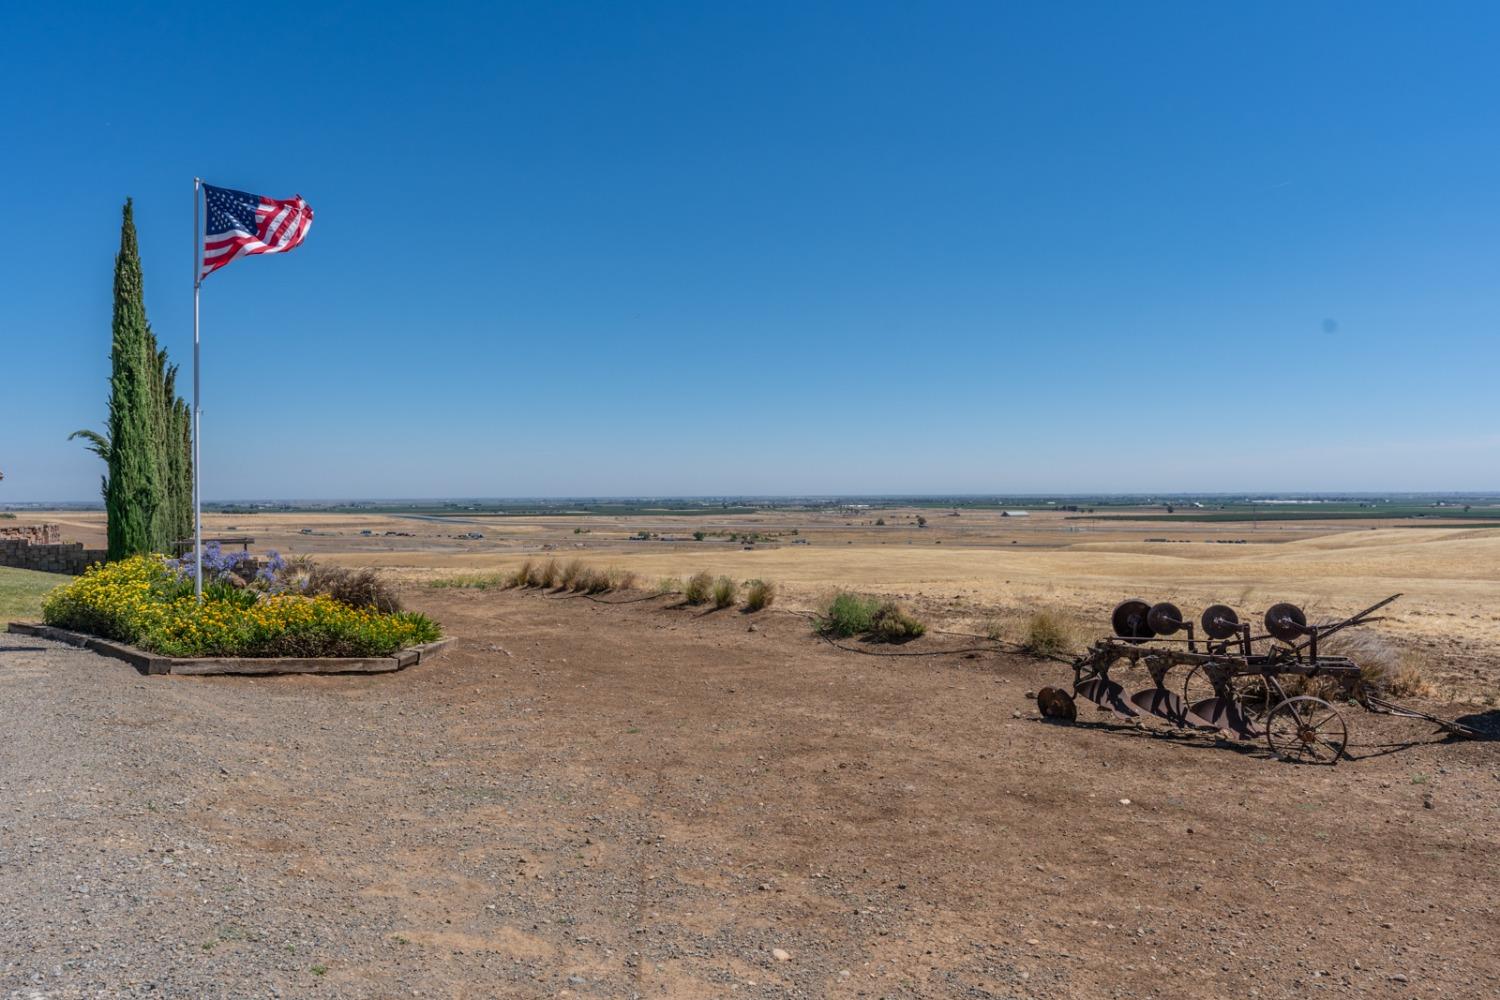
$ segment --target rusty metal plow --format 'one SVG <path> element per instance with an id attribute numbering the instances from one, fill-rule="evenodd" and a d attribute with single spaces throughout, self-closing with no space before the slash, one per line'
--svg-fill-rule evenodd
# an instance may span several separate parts
<path id="1" fill-rule="evenodd" d="M 1175 605 L 1131 599 L 1120 604 L 1112 614 L 1113 635 L 1098 640 L 1074 662 L 1073 693 L 1122 719 L 1154 718 L 1177 728 L 1210 732 L 1245 741 L 1264 740 L 1273 754 L 1286 761 L 1334 764 L 1347 754 L 1348 724 L 1334 701 L 1358 704 L 1371 712 L 1427 720 L 1453 736 L 1472 737 L 1479 734 L 1459 723 L 1390 703 L 1371 690 L 1358 664 L 1347 658 L 1319 654 L 1318 642 L 1341 630 L 1380 620 L 1372 615 L 1401 596 L 1394 595 L 1352 616 L 1329 624 L 1309 625 L 1302 610 L 1291 604 L 1276 604 L 1264 614 L 1265 634 L 1257 634 L 1232 608 L 1216 604 L 1205 610 L 1196 626 Z M 1289 694 L 1282 680 L 1295 677 L 1329 679 L 1337 693 L 1333 701 L 1310 694 Z M 1129 668 L 1143 667 L 1152 684 L 1129 694 L 1110 674 L 1122 661 Z M 1039 701 L 1045 716 L 1068 717 L 1076 714 L 1070 702 L 1064 707 L 1054 698 Z"/>

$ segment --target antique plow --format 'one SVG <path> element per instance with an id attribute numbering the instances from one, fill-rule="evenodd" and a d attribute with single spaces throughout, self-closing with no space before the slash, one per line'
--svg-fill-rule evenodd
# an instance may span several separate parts
<path id="1" fill-rule="evenodd" d="M 1243 740 L 1264 740 L 1273 754 L 1285 761 L 1336 764 L 1348 747 L 1348 724 L 1335 702 L 1357 704 L 1371 712 L 1425 720 L 1456 737 L 1480 735 L 1465 725 L 1385 701 L 1351 658 L 1321 654 L 1319 644 L 1340 631 L 1380 620 L 1373 615 L 1400 597 L 1397 593 L 1344 620 L 1310 625 L 1304 612 L 1294 604 L 1278 603 L 1264 614 L 1264 634 L 1258 634 L 1231 608 L 1217 603 L 1204 611 L 1196 627 L 1175 605 L 1131 599 L 1120 604 L 1112 614 L 1113 635 L 1099 640 L 1074 662 L 1073 693 L 1126 720 L 1151 716 L 1179 728 L 1224 734 Z M 1071 719 L 1077 711 L 1064 693 L 1048 687 L 1037 695 L 1044 716 Z M 1131 667 L 1144 667 L 1153 684 L 1128 695 L 1110 671 L 1123 660 Z M 1332 700 L 1305 693 L 1288 694 L 1291 678 L 1324 678 L 1332 683 Z"/>

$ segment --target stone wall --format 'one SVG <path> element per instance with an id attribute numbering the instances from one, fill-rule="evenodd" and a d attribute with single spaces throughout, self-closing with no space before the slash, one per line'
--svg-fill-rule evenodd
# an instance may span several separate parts
<path id="1" fill-rule="evenodd" d="M 105 561 L 106 550 L 85 548 L 82 543 L 61 543 L 60 525 L 47 523 L 14 527 L 0 527 L 0 565 L 26 569 L 75 575 L 82 574 L 92 563 Z"/>

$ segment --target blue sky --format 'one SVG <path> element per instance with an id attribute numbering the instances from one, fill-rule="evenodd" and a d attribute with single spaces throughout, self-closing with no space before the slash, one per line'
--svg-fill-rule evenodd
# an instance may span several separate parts
<path id="1" fill-rule="evenodd" d="M 96 498 L 99 462 L 66 434 L 104 423 L 112 261 L 123 197 L 135 197 L 152 325 L 184 369 L 191 360 L 191 179 L 311 202 L 318 218 L 305 245 L 291 254 L 238 261 L 203 284 L 205 498 L 1041 491 L 1500 489 L 1500 280 L 1500 73 L 1493 53 L 1500 8 L 1478 4 L 1035 5 L 979 4 L 263 4 L 232 19 L 224 8 L 112 3 L 10 6 L 0 16 L 0 180 L 9 194 L 0 258 L 0 502 Z"/>

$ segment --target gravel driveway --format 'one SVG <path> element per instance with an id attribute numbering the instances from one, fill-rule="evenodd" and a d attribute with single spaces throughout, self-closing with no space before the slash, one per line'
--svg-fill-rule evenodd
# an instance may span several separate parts
<path id="1" fill-rule="evenodd" d="M 118 661 L 24 636 L 0 638 L 0 997 L 551 997 L 1210 998 L 1335 996 L 1492 998 L 1500 993 L 1496 744 L 1441 744 L 1424 728 L 1360 717 L 1361 758 L 1331 770 L 1281 766 L 1254 749 L 1094 722 L 1063 728 L 1036 721 L 1026 690 L 1058 679 L 1055 666 L 990 652 L 893 659 L 852 654 L 813 640 L 803 618 L 488 592 L 430 592 L 415 599 L 458 638 L 442 657 L 395 675 L 267 678 L 142 676 Z"/>

